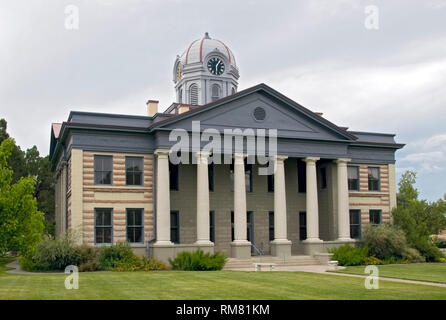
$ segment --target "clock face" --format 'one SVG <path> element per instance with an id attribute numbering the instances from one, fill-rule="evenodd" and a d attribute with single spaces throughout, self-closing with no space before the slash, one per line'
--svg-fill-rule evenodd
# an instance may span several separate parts
<path id="1" fill-rule="evenodd" d="M 225 65 L 222 59 L 221 59 L 217 57 L 212 57 L 208 62 L 207 67 L 210 73 L 214 75 L 222 75 L 225 69 Z"/>
<path id="2" fill-rule="evenodd" d="M 180 62 L 177 67 L 177 81 L 180 81 L 182 78 L 182 68 Z"/>

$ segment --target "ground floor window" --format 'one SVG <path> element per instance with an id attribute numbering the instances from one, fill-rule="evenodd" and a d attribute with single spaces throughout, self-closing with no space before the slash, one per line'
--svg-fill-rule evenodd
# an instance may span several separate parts
<path id="1" fill-rule="evenodd" d="M 275 212 L 271 211 L 269 213 L 269 240 L 272 241 L 274 240 L 274 213 Z"/>
<path id="2" fill-rule="evenodd" d="M 210 241 L 215 243 L 215 213 L 214 211 L 210 211 L 209 222 L 210 220 Z"/>
<path id="3" fill-rule="evenodd" d="M 144 242 L 143 237 L 143 209 L 128 209 L 126 210 L 127 220 L 127 241 L 131 243 L 142 243 Z"/>
<path id="4" fill-rule="evenodd" d="M 179 244 L 178 243 L 180 242 L 180 238 L 179 219 L 179 211 L 171 211 L 170 214 L 170 223 L 171 225 L 170 230 L 171 238 L 171 242 Z"/>
<path id="5" fill-rule="evenodd" d="M 382 223 L 382 214 L 381 210 L 370 210 L 369 213 L 369 218 L 370 224 L 377 225 Z"/>
<path id="6" fill-rule="evenodd" d="M 99 244 L 106 243 L 112 243 L 112 230 L 113 226 L 112 219 L 112 208 L 95 208 L 95 243 Z"/>
<path id="7" fill-rule="evenodd" d="M 306 212 L 302 211 L 300 212 L 299 213 L 299 240 L 301 240 L 302 241 L 307 239 L 307 233 L 306 216 Z"/>
<path id="8" fill-rule="evenodd" d="M 361 237 L 361 211 L 359 210 L 350 210 L 350 237 L 353 239 L 360 239 Z"/>

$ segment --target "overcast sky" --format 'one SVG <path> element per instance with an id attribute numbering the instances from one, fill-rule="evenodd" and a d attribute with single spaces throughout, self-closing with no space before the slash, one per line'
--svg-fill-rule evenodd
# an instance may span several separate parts
<path id="1" fill-rule="evenodd" d="M 234 52 L 240 71 L 239 90 L 263 82 L 313 111 L 323 112 L 325 117 L 336 124 L 355 130 L 395 133 L 397 142 L 408 144 L 403 150 L 397 152 L 397 176 L 409 168 L 418 172 L 418 184 L 422 197 L 432 200 L 442 197 L 446 190 L 446 0 L 425 0 L 361 1 L 347 0 L 289 1 L 245 1 L 87 0 L 82 1 L 48 0 L 0 0 L 0 116 L 8 121 L 8 130 L 23 150 L 36 144 L 43 155 L 48 154 L 51 122 L 65 122 L 71 110 L 145 115 L 145 101 L 158 98 L 162 111 L 174 100 L 172 69 L 176 55 L 182 53 L 193 40 L 201 38 L 206 30 L 213 37 L 224 41 Z M 67 29 L 65 25 L 68 15 L 65 11 L 70 4 L 79 8 L 79 29 Z M 379 10 L 379 29 L 369 29 L 371 13 L 365 9 L 372 4 Z"/>

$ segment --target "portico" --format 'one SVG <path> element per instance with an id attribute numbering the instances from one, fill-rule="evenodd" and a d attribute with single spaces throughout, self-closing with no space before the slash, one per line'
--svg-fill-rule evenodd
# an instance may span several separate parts
<path id="1" fill-rule="evenodd" d="M 270 254 L 274 256 L 285 257 L 300 253 L 310 255 L 320 252 L 326 252 L 325 247 L 340 243 L 354 242 L 350 238 L 347 175 L 347 164 L 351 159 L 343 158 L 332 160 L 323 159 L 324 165 L 330 164 L 330 168 L 334 171 L 335 180 L 329 179 L 329 185 L 337 190 L 335 200 L 327 207 L 336 207 L 336 210 L 328 210 L 322 218 L 328 221 L 320 222 L 319 201 L 318 195 L 321 187 L 319 182 L 318 167 L 319 157 L 309 157 L 298 159 L 280 155 L 274 157 L 273 194 L 267 192 L 264 185 L 257 183 L 253 186 L 255 192 L 246 192 L 246 154 L 237 153 L 233 154 L 233 173 L 229 171 L 226 177 L 216 170 L 215 178 L 218 184 L 224 185 L 223 179 L 230 180 L 229 174 L 233 174 L 233 192 L 227 188 L 224 193 L 215 194 L 220 190 L 209 191 L 209 152 L 193 152 L 197 164 L 180 165 L 181 179 L 193 175 L 194 186 L 188 184 L 187 189 L 193 190 L 194 198 L 188 201 L 194 201 L 196 205 L 190 208 L 194 213 L 194 217 L 180 212 L 180 228 L 187 228 L 188 232 L 195 230 L 193 240 L 189 237 L 177 243 L 172 243 L 170 237 L 171 193 L 178 198 L 180 191 L 171 191 L 165 181 L 169 182 L 169 149 L 159 149 L 154 152 L 156 156 L 156 192 L 157 196 L 156 221 L 157 240 L 152 245 L 154 254 L 162 258 L 182 250 L 193 250 L 198 248 L 212 252 L 216 246 L 230 248 L 227 252 L 230 257 L 244 259 L 252 255 L 251 245 L 260 246 L 259 241 L 252 243 L 248 237 L 247 212 L 254 212 L 255 230 L 268 228 L 265 219 L 257 218 L 261 215 L 250 202 L 249 206 L 246 198 L 263 194 L 272 200 L 273 227 L 273 238 L 268 244 Z M 226 243 L 222 243 L 220 232 L 227 233 L 230 229 L 231 224 L 214 226 L 214 242 L 211 241 L 210 211 L 220 215 L 224 208 L 228 213 L 233 207 L 232 238 L 226 237 Z M 289 162 L 295 163 L 302 160 L 305 164 L 306 192 L 303 197 L 291 188 L 293 177 L 297 180 L 296 172 L 291 169 L 287 172 L 285 164 Z M 291 224 L 295 226 L 298 219 L 298 208 L 304 208 L 302 212 L 306 212 L 306 239 L 291 241 L 289 235 L 288 221 L 292 220 Z M 211 202 L 210 192 L 215 199 L 232 197 L 232 206 L 226 208 L 218 207 L 218 201 Z M 336 230 L 336 239 L 325 233 L 322 241 L 319 229 L 320 225 L 330 224 L 329 229 Z M 254 169 L 254 182 L 267 180 L 267 176 L 259 176 Z M 299 206 L 294 208 L 296 201 L 287 201 L 287 197 L 299 198 Z M 189 223 L 182 223 L 183 219 L 195 221 L 195 229 Z M 185 208 L 181 201 L 174 200 L 179 208 Z M 216 164 L 215 167 L 229 167 L 224 164 Z M 266 238 L 256 234 L 255 238 Z M 328 219 L 328 215 L 337 215 Z M 262 247 L 267 242 L 261 241 Z M 323 210 L 327 211 L 326 203 Z"/>

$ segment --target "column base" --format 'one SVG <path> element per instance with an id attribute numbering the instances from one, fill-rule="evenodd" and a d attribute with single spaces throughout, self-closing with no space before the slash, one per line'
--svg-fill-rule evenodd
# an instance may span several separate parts
<path id="1" fill-rule="evenodd" d="M 232 242 L 231 243 L 231 257 L 239 259 L 249 259 L 251 256 L 251 244 L 249 241 L 243 240 L 236 240 Z"/>
<path id="2" fill-rule="evenodd" d="M 214 243 L 210 241 L 206 240 L 199 240 L 195 242 L 194 245 L 201 247 L 203 246 L 204 247 L 214 247 Z"/>
<path id="3" fill-rule="evenodd" d="M 354 240 L 348 237 L 344 237 L 346 238 L 339 238 L 335 240 L 338 242 L 354 242 Z"/>
<path id="4" fill-rule="evenodd" d="M 321 240 L 317 238 L 313 238 L 309 239 L 302 241 L 303 248 L 306 255 L 311 255 L 312 257 L 315 253 L 324 252 L 325 252 L 324 246 L 324 242 Z"/>
<path id="5" fill-rule="evenodd" d="M 275 240 L 270 242 L 271 250 L 271 254 L 274 256 L 280 257 L 284 257 L 286 258 L 291 256 L 291 248 L 292 242 L 288 240 Z"/>

